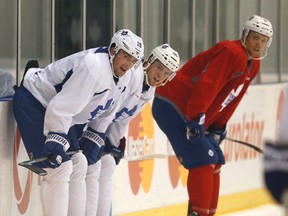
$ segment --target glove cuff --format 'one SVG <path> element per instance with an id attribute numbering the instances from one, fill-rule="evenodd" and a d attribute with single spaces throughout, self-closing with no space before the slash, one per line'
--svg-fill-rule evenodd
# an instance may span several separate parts
<path id="1" fill-rule="evenodd" d="M 82 137 L 87 139 L 91 141 L 97 145 L 99 146 L 100 149 L 103 145 L 104 146 L 105 143 L 103 137 L 100 137 L 102 136 L 98 133 L 87 129 L 87 130 L 83 132 Z"/>
<path id="2" fill-rule="evenodd" d="M 58 144 L 62 145 L 65 152 L 69 149 L 70 145 L 68 139 L 67 139 L 63 136 L 67 136 L 66 135 L 58 133 L 49 132 L 47 137 L 45 143 L 50 142 L 58 143 Z"/>

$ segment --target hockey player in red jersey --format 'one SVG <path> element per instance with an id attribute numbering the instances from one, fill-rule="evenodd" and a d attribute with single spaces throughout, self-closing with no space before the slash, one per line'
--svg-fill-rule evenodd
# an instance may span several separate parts
<path id="1" fill-rule="evenodd" d="M 188 213 L 189 216 L 208 216 L 215 215 L 219 196 L 220 174 L 221 165 L 225 163 L 224 157 L 219 145 L 225 137 L 226 131 L 226 125 L 252 81 L 259 72 L 260 62 L 267 54 L 267 50 L 271 43 L 273 32 L 271 23 L 267 19 L 254 15 L 244 23 L 241 40 L 230 41 L 226 40 L 218 43 L 214 46 L 190 59 L 179 71 L 174 79 L 162 87 L 157 88 L 155 98 L 153 102 L 152 111 L 154 117 L 161 130 L 166 134 L 180 162 L 189 172 L 187 182 L 187 186 L 189 198 Z"/>

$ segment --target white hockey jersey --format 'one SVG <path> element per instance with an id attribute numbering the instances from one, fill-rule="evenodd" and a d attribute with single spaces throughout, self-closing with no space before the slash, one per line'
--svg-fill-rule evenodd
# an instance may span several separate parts
<path id="1" fill-rule="evenodd" d="M 144 70 L 142 64 L 135 70 L 133 69 L 131 73 L 131 78 L 130 83 L 128 86 L 129 89 L 123 94 L 122 93 L 121 98 L 118 103 L 114 105 L 111 109 L 99 118 L 95 120 L 92 124 L 97 123 L 93 126 L 95 127 L 103 129 L 102 127 L 107 128 L 106 134 L 110 141 L 113 145 L 117 146 L 119 145 L 119 141 L 125 134 L 128 128 L 130 120 L 134 117 L 144 109 L 144 105 L 154 97 L 156 87 L 149 87 L 144 84 Z"/>
<path id="2" fill-rule="evenodd" d="M 131 70 L 127 71 L 125 75 L 118 80 L 117 85 L 114 79 L 112 68 L 109 60 L 108 47 L 99 47 L 77 53 L 64 58 L 50 64 L 43 69 L 37 68 L 30 68 L 25 76 L 23 84 L 41 103 L 46 109 L 44 125 L 44 134 L 47 135 L 49 131 L 58 132 L 67 134 L 70 127 L 76 124 L 83 124 L 92 121 L 107 111 L 112 104 L 116 103 L 125 90 L 131 78 Z"/>

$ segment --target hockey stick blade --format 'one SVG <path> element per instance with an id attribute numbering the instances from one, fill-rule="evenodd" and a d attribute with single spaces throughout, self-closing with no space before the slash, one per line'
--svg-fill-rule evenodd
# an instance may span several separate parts
<path id="1" fill-rule="evenodd" d="M 249 147 L 253 149 L 259 153 L 264 154 L 264 151 L 260 148 L 256 146 L 249 143 L 243 141 L 237 140 L 230 138 L 226 137 L 225 139 L 236 143 L 242 144 Z"/>
<path id="2" fill-rule="evenodd" d="M 129 162 L 130 161 L 138 161 L 149 160 L 157 158 L 160 159 L 161 159 L 169 157 L 165 154 L 149 154 L 151 155 L 147 155 L 131 156 L 125 156 L 124 159 L 125 159 Z"/>
<path id="3" fill-rule="evenodd" d="M 41 162 L 47 160 L 48 160 L 48 156 L 43 156 L 45 157 L 41 157 L 31 160 L 29 160 L 18 163 L 19 166 L 22 166 L 30 170 L 38 175 L 43 176 L 47 175 L 47 171 L 44 169 L 34 165 L 36 163 Z M 66 152 L 66 156 L 67 155 L 71 156 L 78 152 L 80 151 L 68 151 L 70 152 Z"/>

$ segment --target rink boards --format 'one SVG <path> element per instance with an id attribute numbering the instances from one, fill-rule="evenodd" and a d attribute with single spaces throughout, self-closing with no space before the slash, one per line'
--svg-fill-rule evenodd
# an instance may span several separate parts
<path id="1" fill-rule="evenodd" d="M 187 171 L 181 167 L 176 158 L 165 135 L 158 128 L 151 115 L 151 103 L 149 103 L 139 115 L 131 121 L 126 135 L 127 141 L 126 156 L 134 161 L 125 159 L 121 161 L 116 170 L 113 181 L 113 215 L 117 215 L 133 213 L 133 215 L 185 215 L 187 202 L 186 183 Z M 24 149 L 22 141 L 14 120 L 10 102 L 0 102 L 0 211 L 2 215 L 16 216 L 21 215 L 37 216 L 41 215 L 41 208 L 39 196 L 39 185 L 42 178 L 17 165 L 18 162 L 28 159 Z M 226 165 L 222 166 L 219 212 L 228 212 L 233 210 L 271 202 L 270 198 L 264 189 L 263 178 L 262 156 L 253 150 L 240 144 L 225 141 L 221 146 L 226 158 Z M 228 137 L 239 140 L 245 141 L 263 148 L 263 141 L 267 139 L 274 139 L 279 104 L 284 100 L 283 91 L 288 84 L 272 84 L 270 85 L 256 85 L 250 87 L 230 121 L 228 127 Z M 134 158 L 155 154 L 161 154 L 164 158 L 153 158 L 141 161 Z"/>

